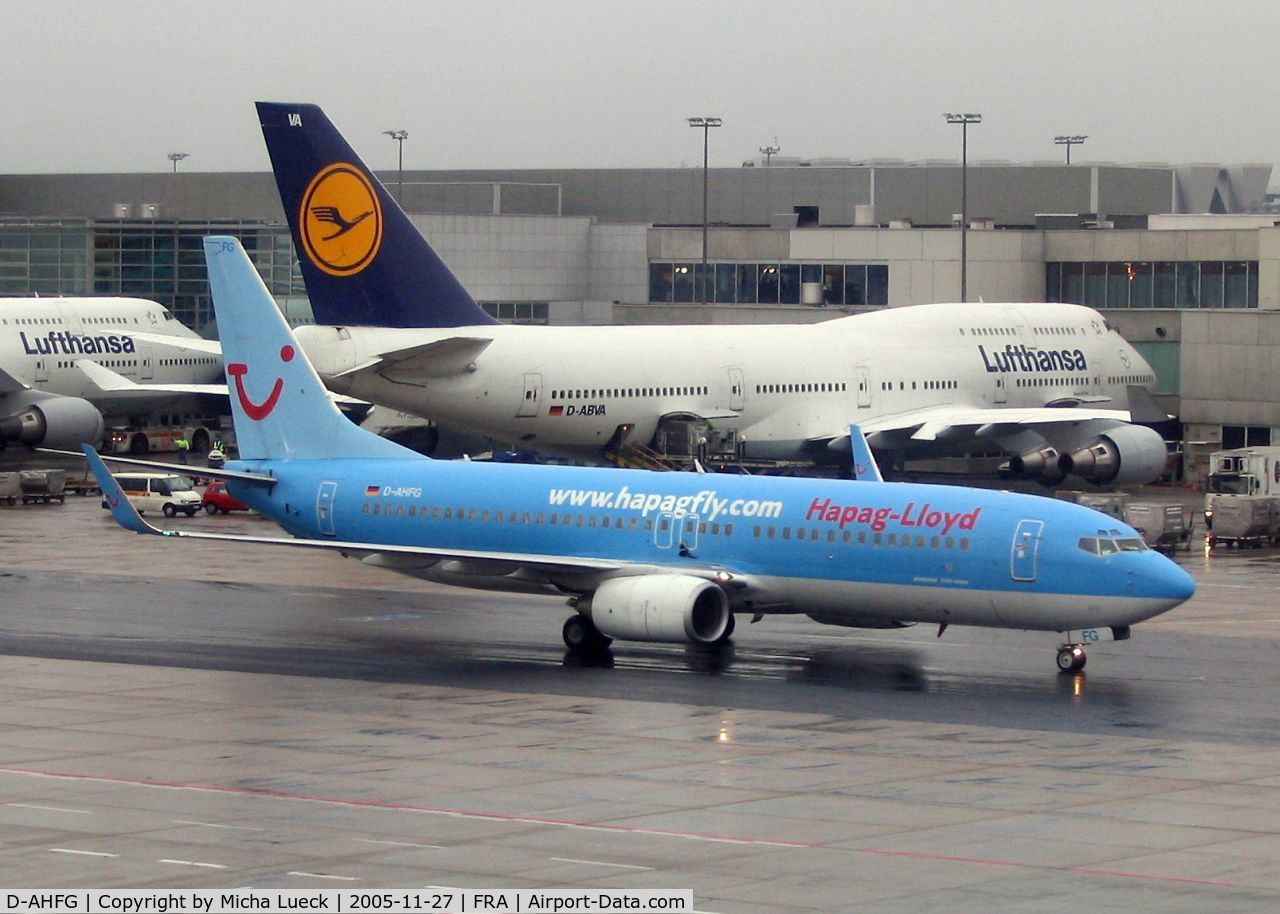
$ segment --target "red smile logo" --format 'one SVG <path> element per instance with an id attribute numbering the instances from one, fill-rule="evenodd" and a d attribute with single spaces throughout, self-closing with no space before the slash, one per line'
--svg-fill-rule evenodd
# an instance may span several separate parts
<path id="1" fill-rule="evenodd" d="M 266 418 L 274 409 L 283 390 L 283 379 L 277 376 L 270 394 L 264 402 L 256 404 L 250 400 L 244 387 L 243 377 L 248 373 L 248 366 L 243 363 L 232 363 L 227 365 L 227 374 L 235 379 L 236 392 L 241 406 L 247 416 L 254 421 L 260 421 Z M 280 350 L 280 357 L 283 362 L 290 362 L 296 353 L 291 345 L 286 345 Z"/>
<path id="2" fill-rule="evenodd" d="M 118 507 L 120 503 L 120 499 L 119 494 L 114 494 L 107 495 L 105 499 L 110 509 L 113 510 Z"/>

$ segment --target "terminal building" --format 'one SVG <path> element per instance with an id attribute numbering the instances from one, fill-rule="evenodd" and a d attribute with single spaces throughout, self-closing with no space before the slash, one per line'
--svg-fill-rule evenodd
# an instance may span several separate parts
<path id="1" fill-rule="evenodd" d="M 774 156 L 735 168 L 710 168 L 705 228 L 702 168 L 384 172 L 382 180 L 479 303 L 501 320 L 524 323 L 595 324 L 817 321 L 878 308 L 961 300 L 962 275 L 969 301 L 1068 301 L 1096 307 L 1146 356 L 1157 372 L 1160 403 L 1182 422 L 1190 478 L 1211 449 L 1280 443 L 1280 206 L 1267 194 L 1271 166 L 984 162 L 804 160 Z M 156 174 L 0 175 L 0 295 L 133 295 L 159 301 L 198 331 L 213 321 L 200 238 L 212 232 L 240 237 L 287 316 L 296 323 L 310 320 L 306 293 L 272 176 L 268 173 L 164 173 Z M 967 232 L 960 213 L 962 181 L 967 185 Z M 702 279 L 704 227 L 707 240 L 705 300 Z"/>

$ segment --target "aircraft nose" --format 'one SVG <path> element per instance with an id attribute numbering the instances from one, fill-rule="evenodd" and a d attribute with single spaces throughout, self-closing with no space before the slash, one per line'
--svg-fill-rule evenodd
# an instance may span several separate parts
<path id="1" fill-rule="evenodd" d="M 1196 587 L 1193 579 L 1186 571 L 1169 559 L 1164 559 L 1157 586 L 1161 596 L 1169 602 L 1171 608 L 1187 601 L 1194 595 Z"/>

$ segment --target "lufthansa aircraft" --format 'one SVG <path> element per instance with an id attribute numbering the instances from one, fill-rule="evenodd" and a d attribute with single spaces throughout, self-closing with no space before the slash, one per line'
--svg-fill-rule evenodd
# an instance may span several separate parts
<path id="1" fill-rule="evenodd" d="M 1067 303 L 938 304 L 893 308 L 810 325 L 539 327 L 499 325 L 481 310 L 316 105 L 258 103 L 260 121 L 318 325 L 299 329 L 299 341 L 330 389 L 539 451 L 597 462 L 685 435 L 686 450 L 754 459 L 848 462 L 850 423 L 858 423 L 880 454 L 961 453 L 993 442 L 1010 455 L 1012 471 L 1055 484 L 1068 474 L 1099 484 L 1149 482 L 1163 471 L 1168 456 L 1160 433 L 1131 422 L 1166 419 L 1149 393 L 1156 377 L 1147 362 L 1095 310 Z"/>
<path id="2" fill-rule="evenodd" d="M 467 587 L 564 594 L 576 610 L 563 627 L 570 648 L 602 647 L 610 638 L 715 645 L 732 633 L 735 614 L 806 614 L 818 622 L 848 627 L 895 628 L 918 622 L 1008 628 L 1067 632 L 1057 663 L 1065 671 L 1084 666 L 1083 643 L 1129 636 L 1130 626 L 1175 607 L 1193 595 L 1194 583 L 1177 565 L 1145 546 L 1139 533 L 1106 515 L 1052 498 L 956 487 L 866 481 L 729 475 L 431 460 L 352 425 L 336 410 L 241 246 L 232 238 L 212 237 L 205 244 L 241 459 L 201 474 L 224 477 L 232 493 L 297 537 L 289 540 L 156 529 L 140 519 L 91 447 L 84 448 L 119 523 L 139 533 L 328 549 L 406 574 Z"/>
<path id="3" fill-rule="evenodd" d="M 0 448 L 7 442 L 50 447 L 73 447 L 100 440 L 105 416 L 112 417 L 148 412 L 174 399 L 192 395 L 226 395 L 219 346 L 199 337 L 156 302 L 133 298 L 81 297 L 73 298 L 0 298 Z"/>

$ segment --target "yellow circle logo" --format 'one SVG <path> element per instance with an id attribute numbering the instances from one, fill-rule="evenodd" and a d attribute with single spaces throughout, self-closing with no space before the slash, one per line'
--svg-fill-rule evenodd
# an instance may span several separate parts
<path id="1" fill-rule="evenodd" d="M 322 170 L 311 182 L 303 196 L 298 223 L 303 249 L 316 267 L 333 276 L 353 276 L 362 271 L 376 256 L 382 240 L 383 226 L 381 207 L 374 186 L 357 167 L 344 163 L 336 163 Z"/>

